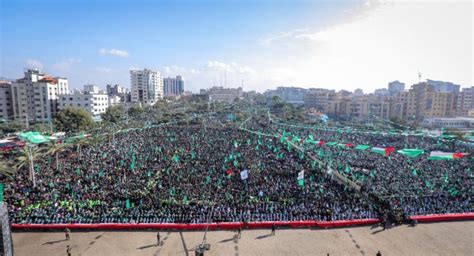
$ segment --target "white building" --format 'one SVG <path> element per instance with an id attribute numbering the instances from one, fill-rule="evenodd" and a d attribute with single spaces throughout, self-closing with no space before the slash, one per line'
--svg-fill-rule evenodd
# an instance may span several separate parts
<path id="1" fill-rule="evenodd" d="M 106 92 L 99 89 L 94 91 L 95 88 L 91 88 L 90 85 L 85 85 L 83 92 L 75 90 L 72 94 L 64 94 L 60 95 L 59 100 L 59 109 L 61 110 L 70 107 L 82 108 L 83 109 L 90 113 L 92 117 L 96 117 L 105 112 L 109 105 L 109 98 Z"/>
<path id="2" fill-rule="evenodd" d="M 117 105 L 124 104 L 121 97 L 117 95 L 108 95 L 108 105 L 111 106 Z"/>
<path id="3" fill-rule="evenodd" d="M 9 120 L 13 119 L 12 99 L 11 98 L 11 83 L 8 81 L 0 81 L 0 119 Z"/>
<path id="4" fill-rule="evenodd" d="M 464 117 L 456 117 L 454 118 L 426 118 L 424 119 L 422 124 L 424 127 L 435 128 L 474 128 L 474 118 Z"/>
<path id="5" fill-rule="evenodd" d="M 30 69 L 25 72 L 24 78 L 19 79 L 12 83 L 12 102 L 14 118 L 23 122 L 51 122 L 57 112 L 58 95 L 68 93 L 68 81 L 64 78 L 52 77 L 47 75 L 41 74 L 39 70 Z"/>
<path id="6" fill-rule="evenodd" d="M 145 105 L 152 105 L 158 100 L 163 98 L 163 80 L 161 75 L 159 72 L 146 69 L 142 70 L 130 70 L 131 86 L 131 99 L 132 103 L 141 103 Z"/>
<path id="7" fill-rule="evenodd" d="M 83 86 L 85 94 L 86 93 L 91 93 L 95 94 L 100 93 L 106 93 L 104 92 L 99 87 L 99 86 L 92 84 L 88 84 Z"/>

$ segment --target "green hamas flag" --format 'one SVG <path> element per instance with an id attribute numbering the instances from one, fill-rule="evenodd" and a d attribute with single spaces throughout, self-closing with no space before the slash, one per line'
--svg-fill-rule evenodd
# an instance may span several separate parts
<path id="1" fill-rule="evenodd" d="M 179 161 L 179 156 L 175 154 L 172 158 L 172 160 L 176 163 L 180 162 Z"/>
<path id="2" fill-rule="evenodd" d="M 136 161 L 136 158 L 134 154 L 132 157 L 132 160 L 130 164 L 130 169 L 133 170 L 134 170 Z"/>
<path id="3" fill-rule="evenodd" d="M 3 202 L 3 198 L 4 184 L 2 183 L 0 183 L 0 202 Z"/>
<path id="4" fill-rule="evenodd" d="M 127 197 L 126 202 L 126 209 L 130 209 L 131 208 L 130 201 Z"/>
<path id="5" fill-rule="evenodd" d="M 404 155 L 408 157 L 416 157 L 422 154 L 424 154 L 424 150 L 420 149 L 401 149 L 396 152 Z"/>
<path id="6" fill-rule="evenodd" d="M 350 166 L 346 165 L 344 172 L 346 173 L 350 173 L 351 171 L 351 170 Z"/>
<path id="7" fill-rule="evenodd" d="M 414 176 L 417 176 L 417 171 L 418 170 L 414 169 L 413 168 L 412 173 Z"/>
<path id="8" fill-rule="evenodd" d="M 183 198 L 183 204 L 188 204 L 188 199 L 186 194 Z"/>
<path id="9" fill-rule="evenodd" d="M 298 175 L 297 179 L 298 183 L 298 186 L 302 186 L 300 187 L 304 186 L 304 170 L 303 170 L 299 172 Z"/>
<path id="10" fill-rule="evenodd" d="M 361 144 L 359 145 L 358 145 L 354 148 L 356 149 L 361 150 L 365 150 L 371 147 L 369 145 L 365 145 Z"/>

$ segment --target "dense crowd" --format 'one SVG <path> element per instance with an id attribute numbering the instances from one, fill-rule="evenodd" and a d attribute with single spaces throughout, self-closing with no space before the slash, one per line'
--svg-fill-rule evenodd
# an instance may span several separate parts
<path id="1" fill-rule="evenodd" d="M 326 142 L 337 141 L 338 145 L 300 143 L 304 148 L 339 172 L 359 184 L 368 192 L 373 193 L 384 199 L 394 208 L 401 208 L 406 215 L 471 212 L 474 210 L 473 203 L 473 194 L 474 160 L 472 147 L 457 145 L 452 141 L 448 141 L 433 137 L 395 133 L 352 131 L 340 129 L 311 129 L 280 123 L 274 123 L 272 128 L 306 140 L 309 136 Z M 423 149 L 425 153 L 415 157 L 408 157 L 395 151 L 386 156 L 374 153 L 370 149 L 360 150 L 354 148 L 360 144 L 383 148 L 392 147 L 398 150 L 404 148 Z M 462 152 L 467 154 L 462 159 L 435 161 L 427 159 L 431 151 Z M 350 145 L 346 147 L 337 146 L 346 144 Z"/>
<path id="2" fill-rule="evenodd" d="M 17 223 L 94 223 L 103 222 L 122 223 L 138 222 L 155 223 L 203 223 L 209 221 L 271 221 L 352 219 L 377 217 L 369 203 L 316 168 L 312 168 L 311 163 L 282 145 L 278 138 L 257 135 L 234 128 L 214 128 L 198 126 L 166 126 L 123 132 L 98 144 L 86 146 L 79 151 L 71 150 L 61 153 L 57 170 L 54 157 L 48 157 L 36 162 L 37 187 L 33 188 L 28 176 L 28 168 L 22 168 L 5 190 L 13 221 Z M 307 181 L 302 187 L 298 185 L 297 174 L 305 169 Z M 248 170 L 248 178 L 243 180 L 239 173 Z"/>
<path id="3" fill-rule="evenodd" d="M 366 144 L 379 147 L 422 148 L 426 150 L 463 151 L 471 153 L 469 148 L 460 148 L 452 143 L 444 143 L 430 137 L 320 129 L 311 129 L 278 124 L 260 117 L 245 123 L 242 127 L 177 124 L 129 130 L 79 148 L 71 147 L 59 154 L 59 165 L 53 155 L 46 155 L 35 162 L 37 185 L 33 188 L 26 165 L 5 185 L 5 196 L 14 223 L 183 223 L 273 221 L 358 219 L 380 217 L 375 203 L 346 184 L 341 184 L 327 169 L 332 169 L 360 185 L 365 192 L 375 194 L 393 206 L 402 209 L 406 215 L 472 211 L 472 168 L 474 162 L 472 155 L 453 161 L 427 161 L 426 154 L 412 159 L 396 153 L 384 157 L 369 150 L 358 150 L 304 142 L 309 138 L 355 144 Z M 298 137 L 296 144 L 313 153 L 323 164 L 316 162 L 288 145 L 287 140 Z M 297 178 L 300 171 L 304 171 L 304 183 L 299 183 Z M 241 172 L 248 173 L 248 177 L 241 176 Z"/>

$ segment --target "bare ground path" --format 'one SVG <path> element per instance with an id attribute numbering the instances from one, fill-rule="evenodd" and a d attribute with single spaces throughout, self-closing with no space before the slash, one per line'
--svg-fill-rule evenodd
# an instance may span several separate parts
<path id="1" fill-rule="evenodd" d="M 420 224 L 415 227 L 401 226 L 382 231 L 380 227 L 372 227 L 368 226 L 351 228 L 330 229 L 326 230 L 292 229 L 277 230 L 275 237 L 270 235 L 270 230 L 243 230 L 241 240 L 236 239 L 236 232 L 230 231 L 210 231 L 206 237 L 211 246 L 211 250 L 204 255 L 229 255 L 233 256 L 256 255 L 325 255 L 375 255 L 379 249 L 384 256 L 389 255 L 474 255 L 474 221 L 465 222 L 450 222 L 426 224 Z M 194 250 L 202 240 L 204 232 L 197 232 L 160 231 L 162 241 L 160 246 L 156 246 L 156 231 L 138 231 L 118 232 L 99 231 L 95 232 L 72 232 L 70 241 L 64 241 L 64 232 L 19 232 L 13 234 L 14 247 L 15 255 L 43 255 L 47 256 L 66 255 L 66 247 L 68 243 L 72 248 L 72 255 L 88 255 L 95 256 L 118 255 L 194 255 Z"/>

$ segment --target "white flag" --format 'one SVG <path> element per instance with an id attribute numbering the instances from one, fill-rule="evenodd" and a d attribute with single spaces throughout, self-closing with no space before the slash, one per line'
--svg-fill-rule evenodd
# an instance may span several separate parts
<path id="1" fill-rule="evenodd" d="M 296 179 L 300 180 L 303 180 L 304 178 L 304 170 L 300 171 L 298 174 L 298 178 Z"/>
<path id="2" fill-rule="evenodd" d="M 240 172 L 241 180 L 246 180 L 248 177 L 248 170 L 244 170 Z"/>

